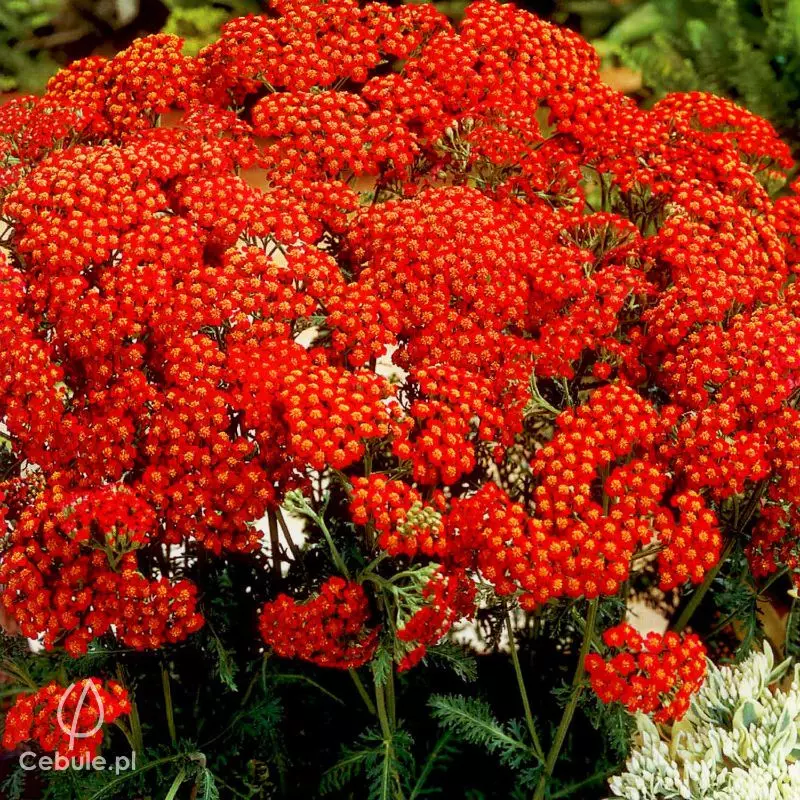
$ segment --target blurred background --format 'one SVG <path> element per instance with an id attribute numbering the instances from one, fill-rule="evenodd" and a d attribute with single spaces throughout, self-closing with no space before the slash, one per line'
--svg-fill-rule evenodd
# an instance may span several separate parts
<path id="1" fill-rule="evenodd" d="M 602 55 L 605 80 L 647 103 L 670 91 L 703 90 L 725 95 L 773 121 L 787 138 L 797 141 L 800 128 L 800 0 L 526 0 L 516 3 L 541 16 L 577 30 L 594 44 Z M 138 36 L 161 30 L 185 37 L 187 52 L 195 53 L 213 38 L 222 23 L 231 17 L 263 10 L 260 0 L 0 0 L 0 93 L 33 93 L 41 91 L 50 75 L 69 61 L 94 53 L 112 55 Z M 447 0 L 434 5 L 456 20 L 463 11 L 465 0 Z"/>

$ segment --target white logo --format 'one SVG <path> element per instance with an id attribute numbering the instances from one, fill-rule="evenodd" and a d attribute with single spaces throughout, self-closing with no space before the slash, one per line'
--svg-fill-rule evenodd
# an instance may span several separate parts
<path id="1" fill-rule="evenodd" d="M 99 689 L 91 677 L 84 682 L 71 720 L 65 720 L 65 707 L 67 700 L 78 688 L 78 683 L 71 684 L 63 693 L 57 709 L 57 722 L 61 729 L 69 738 L 69 752 L 74 753 L 75 740 L 92 738 L 100 731 L 105 721 L 105 709 Z M 136 753 L 132 752 L 130 756 L 122 755 L 116 757 L 112 763 L 99 755 L 92 758 L 90 751 L 68 757 L 56 751 L 53 755 L 38 755 L 33 751 L 25 751 L 20 755 L 19 762 L 21 768 L 26 771 L 38 769 L 43 771 L 84 770 L 113 770 L 116 775 L 128 770 L 136 770 Z M 92 729 L 87 732 L 79 729 L 82 710 L 86 707 L 87 702 L 93 703 L 97 711 L 97 718 Z"/>
<path id="2" fill-rule="evenodd" d="M 104 723 L 104 707 L 102 699 L 93 679 L 89 678 L 84 683 L 83 688 L 74 711 L 69 727 L 64 719 L 64 707 L 67 700 L 76 689 L 79 684 L 73 683 L 67 688 L 62 696 L 57 709 L 57 721 L 63 732 L 69 736 L 69 750 L 73 752 L 75 740 L 91 738 L 100 731 Z M 79 730 L 80 716 L 90 694 L 98 713 L 94 728 L 89 732 Z"/>

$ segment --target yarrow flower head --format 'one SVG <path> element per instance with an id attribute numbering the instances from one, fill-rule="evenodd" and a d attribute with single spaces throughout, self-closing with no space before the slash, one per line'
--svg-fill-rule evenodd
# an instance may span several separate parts
<path id="1" fill-rule="evenodd" d="M 263 607 L 259 622 L 262 638 L 279 656 L 300 658 L 322 666 L 346 669 L 360 666 L 370 660 L 377 645 L 378 629 L 368 625 L 371 615 L 368 601 L 363 588 L 359 585 L 334 577 L 325 582 L 315 596 L 301 604 L 285 594 Z"/>
<path id="2" fill-rule="evenodd" d="M 75 493 L 45 492 L 21 516 L 0 565 L 0 582 L 4 587 L 2 595 L 4 606 L 14 615 L 23 633 L 33 639 L 43 633 L 44 645 L 50 649 L 59 641 L 72 656 L 84 653 L 92 640 L 113 630 L 119 641 L 136 649 L 155 649 L 167 642 L 177 642 L 202 627 L 203 619 L 196 610 L 196 587 L 189 581 L 148 580 L 138 569 L 136 551 L 147 544 L 154 534 L 155 516 L 153 509 L 124 485 Z"/>
<path id="3" fill-rule="evenodd" d="M 25 743 L 34 744 L 46 752 L 56 753 L 69 759 L 95 759 L 103 740 L 103 727 L 132 711 L 127 691 L 116 681 L 104 682 L 96 678 L 88 678 L 67 687 L 51 682 L 33 693 L 19 694 L 6 715 L 2 742 L 5 749 L 12 750 Z"/>
<path id="4" fill-rule="evenodd" d="M 603 641 L 613 654 L 608 660 L 596 653 L 588 654 L 585 664 L 593 690 L 604 703 L 620 702 L 631 712 L 639 711 L 653 714 L 656 721 L 680 720 L 689 708 L 690 698 L 702 685 L 706 670 L 705 648 L 696 634 L 680 635 L 672 631 L 665 634 L 651 633 L 643 636 L 627 623 L 607 629 L 603 635 Z"/>

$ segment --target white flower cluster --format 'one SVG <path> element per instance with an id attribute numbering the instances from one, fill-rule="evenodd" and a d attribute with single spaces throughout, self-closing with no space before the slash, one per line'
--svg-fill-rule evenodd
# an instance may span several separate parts
<path id="1" fill-rule="evenodd" d="M 789 659 L 775 668 L 771 649 L 766 644 L 763 651 L 755 653 L 739 665 L 718 668 L 709 662 L 706 681 L 695 697 L 685 718 L 671 727 L 659 729 L 646 715 L 637 715 L 638 736 L 625 772 L 612 778 L 609 783 L 614 798 L 629 800 L 800 800 L 800 665 L 796 666 L 791 683 L 782 689 L 777 685 L 788 669 Z"/>

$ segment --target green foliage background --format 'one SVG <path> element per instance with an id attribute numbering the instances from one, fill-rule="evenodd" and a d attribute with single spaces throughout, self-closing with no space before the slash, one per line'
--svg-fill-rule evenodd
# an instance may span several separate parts
<path id="1" fill-rule="evenodd" d="M 642 73 L 644 86 L 657 98 L 671 91 L 701 90 L 729 97 L 771 120 L 788 135 L 796 139 L 800 125 L 800 0 L 638 0 L 616 3 L 605 0 L 565 0 L 560 7 L 561 17 L 576 16 L 580 27 L 602 54 Z"/>
<path id="2" fill-rule="evenodd" d="M 49 77 L 70 60 L 87 55 L 96 50 L 114 52 L 137 36 L 161 30 L 184 37 L 186 52 L 193 55 L 215 38 L 222 24 L 230 18 L 260 11 L 263 5 L 257 0 L 0 0 L 0 92 L 38 93 L 42 91 Z"/>

